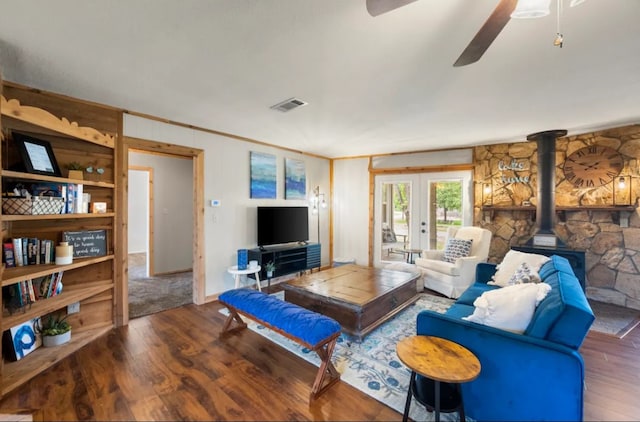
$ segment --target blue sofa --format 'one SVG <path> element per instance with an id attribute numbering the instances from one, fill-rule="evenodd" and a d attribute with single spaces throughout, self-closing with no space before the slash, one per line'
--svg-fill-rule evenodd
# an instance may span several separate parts
<path id="1" fill-rule="evenodd" d="M 595 318 L 578 280 L 575 276 L 568 261 L 561 256 L 554 256 L 540 268 L 539 274 L 542 280 L 553 287 L 546 297 L 538 306 L 524 334 L 518 334 L 467 321 L 461 318 L 472 314 L 474 310 L 473 301 L 485 291 L 499 287 L 487 285 L 496 269 L 494 264 L 480 263 L 476 271 L 476 282 L 467 289 L 445 314 L 423 310 L 417 317 L 417 334 L 442 337 L 463 345 L 477 356 L 481 364 L 481 373 L 476 380 L 462 385 L 462 389 L 466 414 L 477 421 L 488 420 L 583 420 L 583 396 L 584 362 L 579 352 L 579 348 Z"/>

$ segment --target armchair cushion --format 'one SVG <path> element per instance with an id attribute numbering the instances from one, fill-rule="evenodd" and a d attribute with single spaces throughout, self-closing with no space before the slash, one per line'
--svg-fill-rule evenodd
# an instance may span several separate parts
<path id="1" fill-rule="evenodd" d="M 458 258 L 465 257 L 469 256 L 471 249 L 473 241 L 471 238 L 470 240 L 464 239 L 451 238 L 447 240 L 442 260 L 448 262 L 453 263 Z"/>

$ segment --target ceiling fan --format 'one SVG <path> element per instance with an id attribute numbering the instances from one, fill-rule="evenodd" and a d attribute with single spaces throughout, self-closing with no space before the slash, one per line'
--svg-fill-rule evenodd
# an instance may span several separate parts
<path id="1" fill-rule="evenodd" d="M 456 61 L 453 66 L 456 67 L 464 66 L 478 61 L 496 38 L 512 17 L 536 17 L 547 16 L 548 12 L 550 0 L 500 0 L 495 8 L 489 17 Z M 409 4 L 418 0 L 366 0 L 367 10 L 371 16 L 377 16 Z M 586 0 L 571 0 L 570 6 L 573 7 L 585 1 Z M 545 9 L 546 6 L 546 13 L 540 13 L 539 8 Z M 556 0 L 560 2 L 563 0 Z M 513 14 L 515 10 L 516 15 Z"/>

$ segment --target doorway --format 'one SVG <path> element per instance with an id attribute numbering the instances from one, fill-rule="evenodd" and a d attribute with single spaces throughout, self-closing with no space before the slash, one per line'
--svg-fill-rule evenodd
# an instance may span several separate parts
<path id="1" fill-rule="evenodd" d="M 190 206 L 193 202 L 193 164 L 191 158 L 165 154 L 161 155 L 138 151 L 129 151 L 128 233 L 129 299 L 129 311 L 130 319 L 193 303 L 193 274 L 192 270 L 193 216 Z"/>
<path id="2" fill-rule="evenodd" d="M 393 261 L 411 262 L 426 249 L 444 249 L 447 227 L 452 226 L 472 225 L 472 171 L 453 171 L 451 172 L 417 173 L 413 174 L 375 175 L 374 198 L 374 266 L 380 266 Z"/>
<path id="3" fill-rule="evenodd" d="M 181 157 L 192 163 L 192 170 L 191 181 L 192 191 L 191 202 L 183 205 L 182 213 L 192 214 L 193 222 L 189 230 L 192 234 L 192 244 L 186 249 L 191 257 L 191 267 L 193 272 L 191 288 L 192 294 L 192 304 L 205 304 L 205 290 L 204 233 L 204 151 L 200 149 L 124 136 L 122 145 L 118 152 L 122 168 L 129 169 L 129 151 L 144 152 L 161 156 L 174 156 Z M 129 324 L 129 288 L 128 259 L 128 241 L 125 230 L 125 238 L 122 242 L 123 246 L 120 252 L 121 261 L 117 268 L 122 283 L 117 286 L 116 315 L 116 322 L 118 326 Z M 128 203 L 128 171 L 120 172 L 121 177 L 118 182 L 127 188 L 119 190 L 118 202 L 121 206 L 121 220 L 119 224 L 126 228 L 129 220 Z"/>

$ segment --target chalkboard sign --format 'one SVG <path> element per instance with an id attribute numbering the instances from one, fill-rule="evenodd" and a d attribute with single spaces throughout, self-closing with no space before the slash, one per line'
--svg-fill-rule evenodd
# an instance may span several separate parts
<path id="1" fill-rule="evenodd" d="M 63 232 L 63 241 L 69 242 L 70 245 L 73 245 L 73 257 L 88 257 L 103 256 L 107 254 L 106 230 L 92 230 L 88 231 L 75 231 Z"/>

